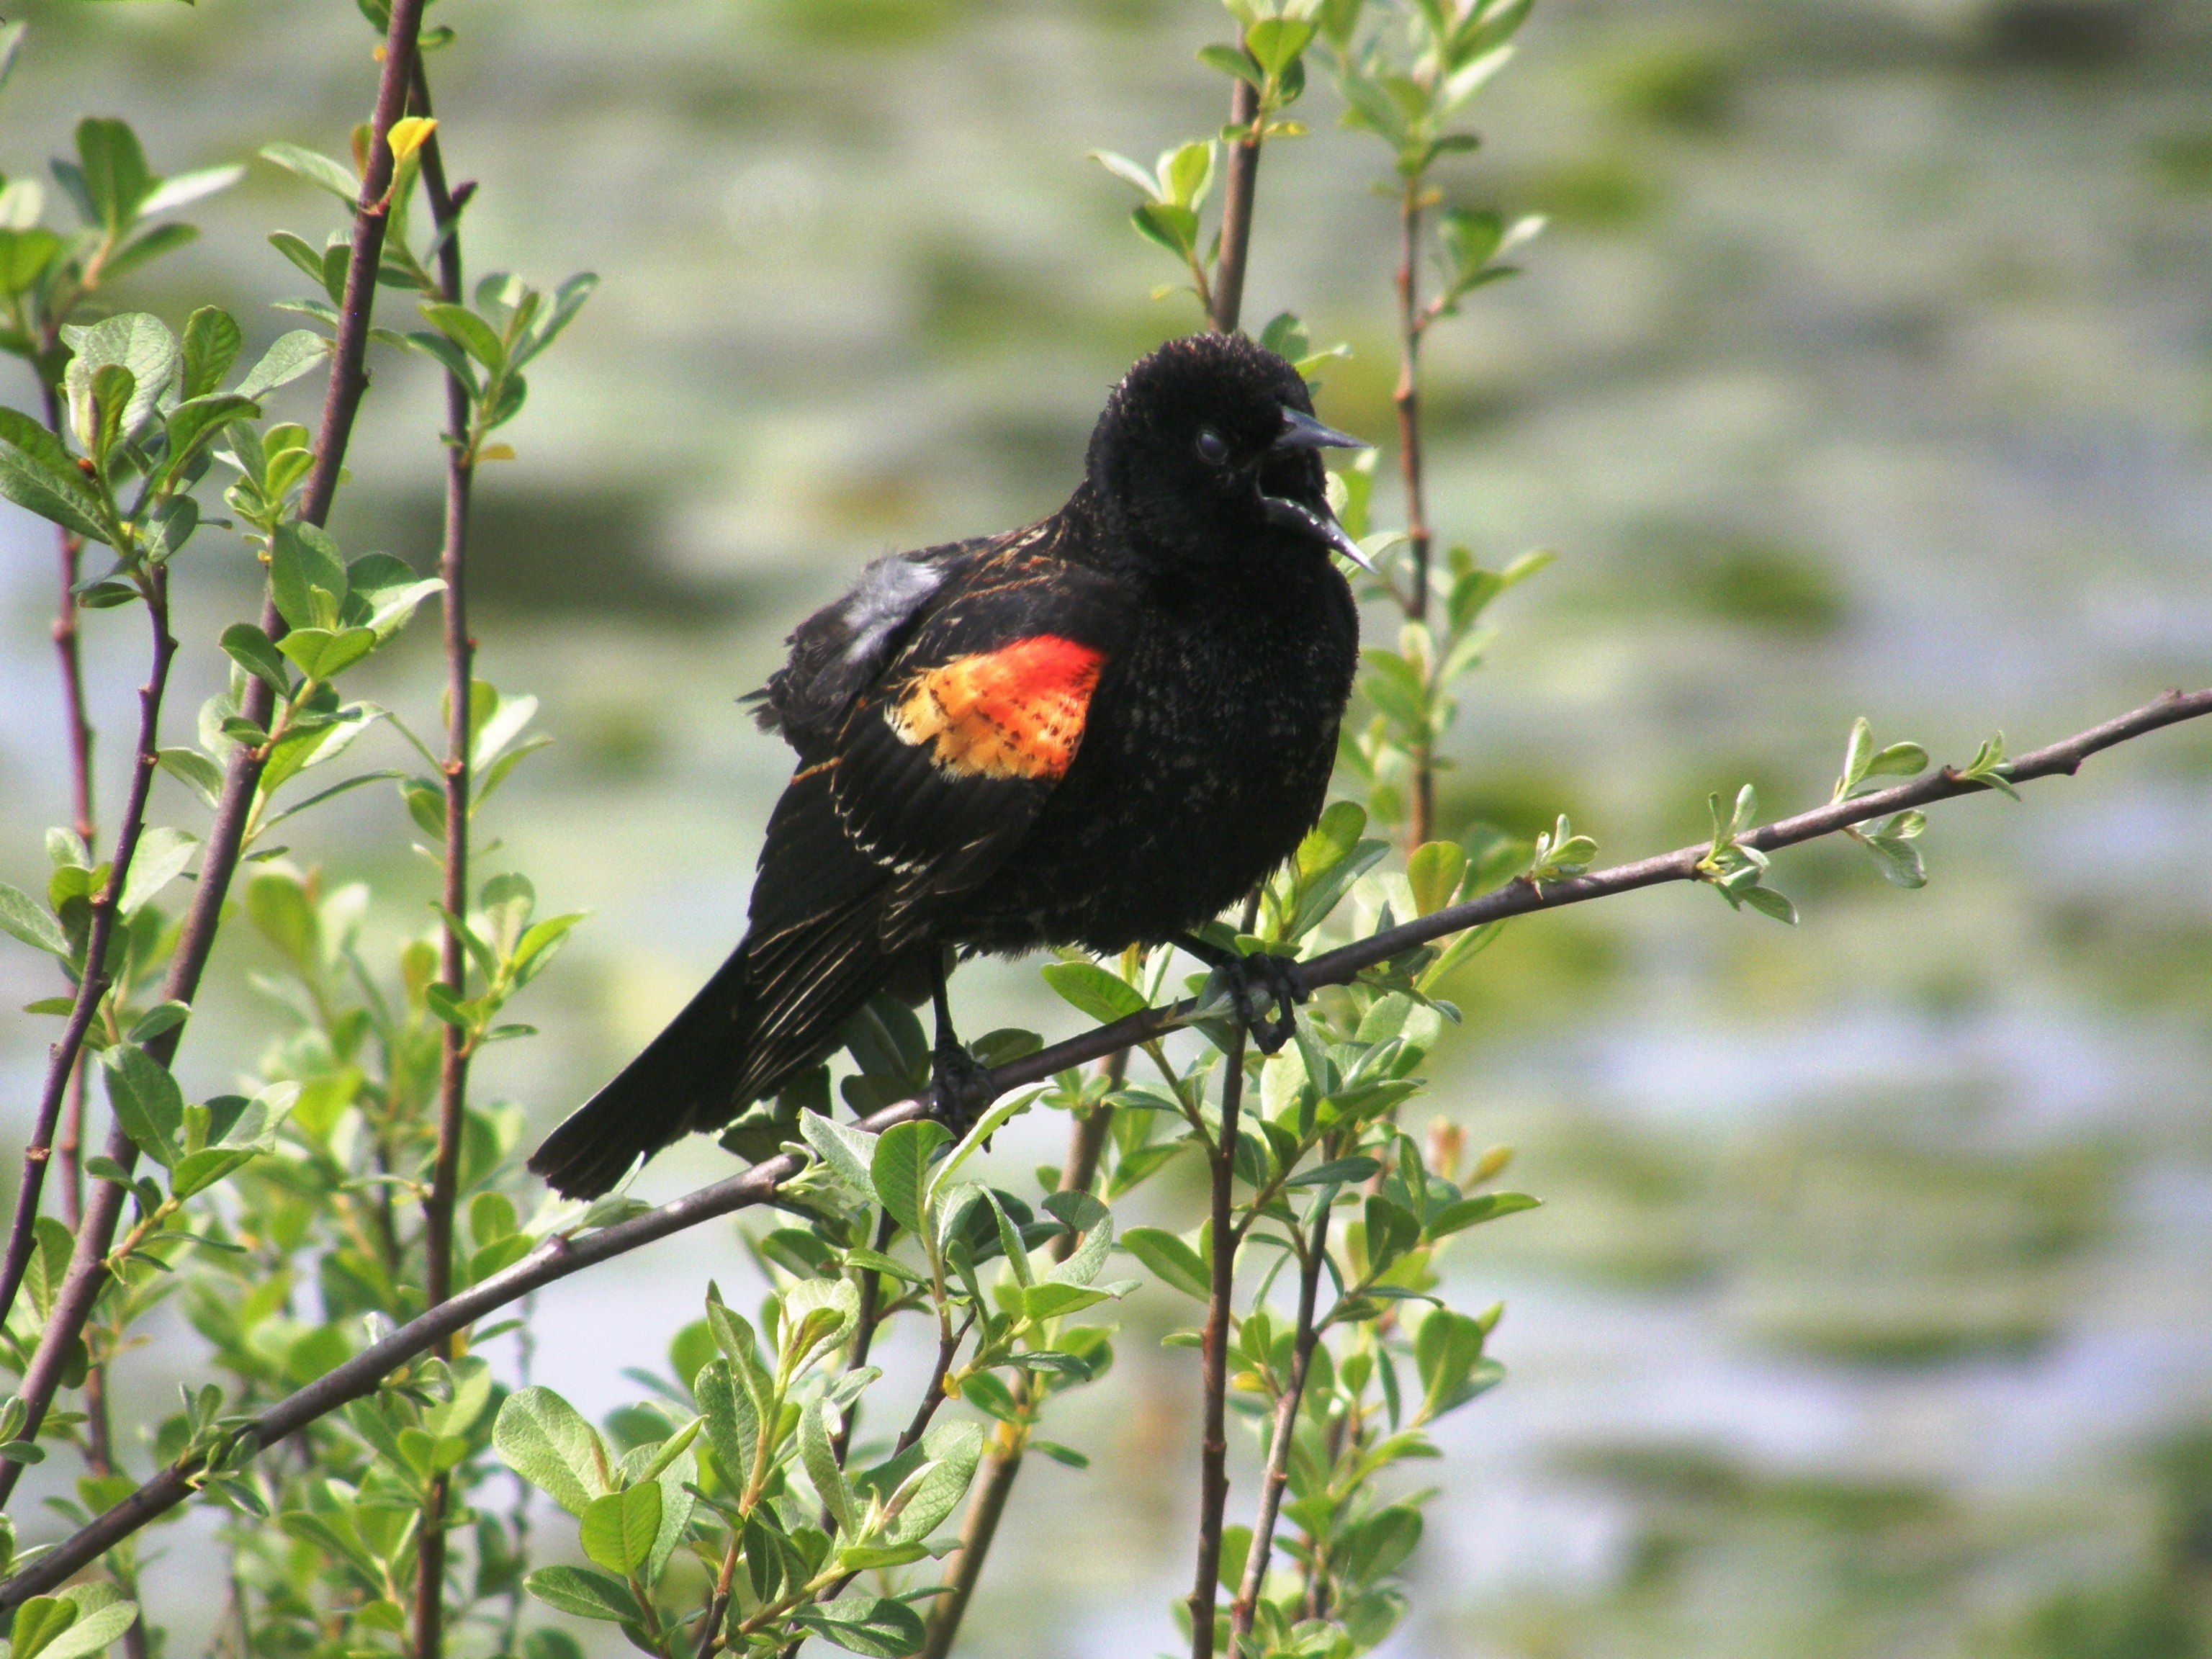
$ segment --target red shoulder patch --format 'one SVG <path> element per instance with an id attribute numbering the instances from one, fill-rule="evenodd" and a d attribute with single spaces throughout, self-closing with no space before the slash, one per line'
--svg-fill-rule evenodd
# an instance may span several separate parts
<path id="1" fill-rule="evenodd" d="M 950 773 L 997 778 L 1059 778 L 1073 763 L 1080 738 L 1104 653 L 1055 635 L 1037 635 L 989 652 L 964 656 L 915 676 L 884 711 L 893 733 L 909 745 L 932 744 L 933 764 Z"/>

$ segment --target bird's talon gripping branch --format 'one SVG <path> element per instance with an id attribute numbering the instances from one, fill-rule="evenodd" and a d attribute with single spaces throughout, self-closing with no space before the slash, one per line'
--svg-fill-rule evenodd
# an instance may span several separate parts
<path id="1" fill-rule="evenodd" d="M 963 1138 L 995 1098 L 990 1085 L 991 1070 L 980 1063 L 963 1046 L 941 1043 L 933 1050 L 928 1115 L 945 1126 L 957 1139 Z"/>
<path id="2" fill-rule="evenodd" d="M 1178 945 L 1206 963 L 1225 980 L 1237 1021 L 1263 1054 L 1273 1055 L 1289 1041 L 1296 1030 L 1296 1008 L 1307 996 L 1297 978 L 1294 959 L 1266 952 L 1248 956 L 1224 950 L 1192 937 L 1178 939 Z M 1261 1010 L 1273 1006 L 1274 1018 L 1265 1018 Z"/>

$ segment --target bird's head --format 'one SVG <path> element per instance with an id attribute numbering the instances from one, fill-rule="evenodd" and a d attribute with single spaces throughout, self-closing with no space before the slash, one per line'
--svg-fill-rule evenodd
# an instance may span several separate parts
<path id="1" fill-rule="evenodd" d="M 1304 381 L 1290 362 L 1241 335 L 1206 333 L 1170 342 L 1137 363 L 1111 394 L 1090 443 L 1086 471 L 1092 489 L 1128 534 L 1133 550 L 1148 563 L 1198 568 L 1309 549 L 1317 556 L 1334 550 L 1371 569 L 1366 557 L 1337 523 L 1327 502 L 1320 447 L 1366 446 L 1316 421 Z"/>

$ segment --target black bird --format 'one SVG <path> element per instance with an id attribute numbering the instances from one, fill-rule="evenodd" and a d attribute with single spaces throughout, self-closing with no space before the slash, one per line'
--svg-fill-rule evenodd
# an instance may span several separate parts
<path id="1" fill-rule="evenodd" d="M 672 1024 L 541 1146 L 529 1166 L 562 1192 L 586 1198 L 609 1190 L 635 1162 L 690 1132 L 716 1129 L 821 1059 L 848 1018 L 878 990 L 935 1001 L 935 1108 L 956 1121 L 972 1112 L 976 1066 L 954 1037 L 944 986 L 948 957 L 1072 944 L 1098 953 L 1174 941 L 1230 974 L 1240 1018 L 1278 1047 L 1291 1028 L 1280 959 L 1237 957 L 1188 935 L 1245 894 L 1292 851 L 1322 810 L 1358 657 L 1355 602 L 1330 553 L 1366 562 L 1328 507 L 1318 447 L 1360 444 L 1320 424 L 1292 365 L 1239 335 L 1204 334 L 1170 343 L 1138 363 L 1110 395 L 1089 444 L 1085 477 L 1063 508 L 1025 529 L 876 560 L 850 593 L 797 628 L 787 661 L 756 695 L 758 722 L 796 749 L 799 766 L 769 823 L 743 941 Z M 1273 998 L 1280 1018 L 1255 1017 L 1255 991 Z"/>

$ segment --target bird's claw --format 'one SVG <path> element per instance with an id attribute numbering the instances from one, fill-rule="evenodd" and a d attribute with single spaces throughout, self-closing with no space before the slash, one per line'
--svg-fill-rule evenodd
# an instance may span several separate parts
<path id="1" fill-rule="evenodd" d="M 941 1043 L 933 1050 L 928 1115 L 945 1125 L 957 1139 L 964 1137 L 991 1103 L 990 1072 L 963 1046 Z"/>
<path id="2" fill-rule="evenodd" d="M 1296 1031 L 1296 1008 L 1305 994 L 1296 979 L 1294 960 L 1283 956 L 1263 952 L 1223 963 L 1217 969 L 1226 979 L 1237 1021 L 1263 1054 L 1272 1055 L 1284 1047 Z M 1265 1018 L 1260 1010 L 1271 1005 L 1275 1012 L 1273 1018 Z"/>

